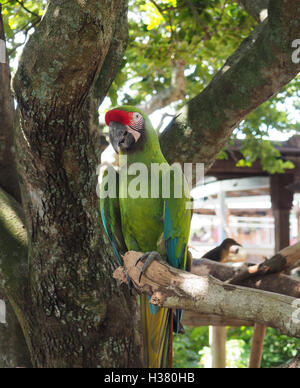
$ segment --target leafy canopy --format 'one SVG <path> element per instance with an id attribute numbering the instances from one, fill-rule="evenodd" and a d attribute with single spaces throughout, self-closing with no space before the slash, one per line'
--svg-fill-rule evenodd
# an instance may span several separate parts
<path id="1" fill-rule="evenodd" d="M 112 105 L 121 104 L 138 105 L 150 100 L 170 87 L 177 61 L 184 61 L 185 65 L 184 73 L 186 84 L 185 97 L 175 103 L 175 109 L 180 107 L 188 100 L 203 90 L 228 57 L 237 49 L 242 40 L 246 38 L 257 23 L 236 3 L 225 0 L 129 0 L 129 21 L 130 27 L 128 48 L 120 71 L 113 83 L 108 94 Z M 278 96 L 272 98 L 247 117 L 240 125 L 234 133 L 231 140 L 243 137 L 242 149 L 243 159 L 237 163 L 241 166 L 249 166 L 259 158 L 264 169 L 270 173 L 281 172 L 288 168 L 293 168 L 293 164 L 282 160 L 279 153 L 269 139 L 270 130 L 275 129 L 283 134 L 299 131 L 299 124 L 290 116 L 291 107 L 298 109 L 297 99 L 298 95 L 298 79 L 294 79 Z M 40 21 L 47 2 L 43 0 L 8 0 L 2 2 L 5 26 L 10 56 L 14 60 L 18 50 L 20 51 L 25 41 Z M 220 159 L 227 156 L 224 151 L 219 154 Z M 285 105 L 286 101 L 292 101 L 289 105 Z"/>

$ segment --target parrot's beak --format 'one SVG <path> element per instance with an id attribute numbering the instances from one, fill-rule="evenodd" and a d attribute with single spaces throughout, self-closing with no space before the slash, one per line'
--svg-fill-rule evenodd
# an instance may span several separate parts
<path id="1" fill-rule="evenodd" d="M 127 127 L 123 124 L 117 122 L 111 121 L 109 125 L 109 135 L 110 141 L 114 149 L 118 154 L 121 149 L 121 151 L 125 151 L 129 150 L 131 146 L 135 143 L 135 140 L 133 135 L 127 131 Z"/>

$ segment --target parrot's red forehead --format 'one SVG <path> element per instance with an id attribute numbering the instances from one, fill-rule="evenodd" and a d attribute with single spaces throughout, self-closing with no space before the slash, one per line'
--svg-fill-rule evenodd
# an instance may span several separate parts
<path id="1" fill-rule="evenodd" d="M 131 120 L 131 112 L 127 112 L 119 109 L 114 109 L 112 110 L 107 112 L 105 116 L 105 120 L 107 125 L 109 126 L 110 122 L 112 121 L 120 123 L 124 125 L 129 125 Z"/>

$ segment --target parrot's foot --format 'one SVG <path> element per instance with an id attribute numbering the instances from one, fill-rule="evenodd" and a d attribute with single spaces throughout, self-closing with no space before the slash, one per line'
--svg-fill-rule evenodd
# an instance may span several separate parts
<path id="1" fill-rule="evenodd" d="M 125 271 L 125 274 L 129 290 L 130 294 L 130 296 L 133 296 L 132 289 L 134 288 L 133 286 L 133 282 L 129 275 L 127 271 Z"/>
<path id="2" fill-rule="evenodd" d="M 137 261 L 135 265 L 136 265 L 140 262 L 146 260 L 143 266 L 139 276 L 139 283 L 140 281 L 142 276 L 145 272 L 153 260 L 162 260 L 162 259 L 159 253 L 155 251 L 151 251 L 153 252 L 147 252 L 140 257 Z"/>

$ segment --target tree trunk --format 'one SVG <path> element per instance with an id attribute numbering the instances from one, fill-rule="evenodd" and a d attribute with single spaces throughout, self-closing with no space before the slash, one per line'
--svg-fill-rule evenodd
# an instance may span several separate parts
<path id="1" fill-rule="evenodd" d="M 29 284 L 26 305 L 20 309 L 19 316 L 31 355 L 33 367 L 127 367 L 140 365 L 140 341 L 136 299 L 130 296 L 126 287 L 119 287 L 111 275 L 116 265 L 116 260 L 111 250 L 103 239 L 104 231 L 100 218 L 98 200 L 96 193 L 97 179 L 96 170 L 100 162 L 101 144 L 100 132 L 91 124 L 95 122 L 91 116 L 92 104 L 103 99 L 120 66 L 126 44 L 127 32 L 127 1 L 110 2 L 100 1 L 79 2 L 51 0 L 40 24 L 26 46 L 14 80 L 14 88 L 20 111 L 19 123 L 16 129 L 17 163 L 29 244 Z"/>
<path id="2" fill-rule="evenodd" d="M 16 158 L 22 202 L 20 207 L 16 173 L 11 170 L 12 184 L 5 177 L 5 168 L 14 165 L 11 151 L 13 106 L 9 88 L 8 67 L 1 67 L 0 84 L 6 85 L 7 100 L 0 102 L 0 107 L 7 107 L 1 115 L 7 118 L 8 125 L 0 126 L 0 134 L 5 140 L 5 157 L 0 155 L 0 282 L 11 307 L 21 326 L 34 367 L 141 367 L 141 350 L 139 316 L 136 298 L 130 296 L 126 286 L 120 286 L 111 276 L 117 265 L 116 258 L 107 242 L 100 218 L 98 200 L 96 193 L 97 179 L 96 172 L 103 146 L 96 119 L 97 109 L 120 68 L 127 40 L 127 0 L 107 0 L 73 1 L 49 0 L 47 9 L 38 27 L 25 46 L 13 84 L 19 111 L 15 130 Z M 176 119 L 160 139 L 168 160 L 212 163 L 234 127 L 252 110 L 279 90 L 298 73 L 300 65 L 290 64 L 290 41 L 297 36 L 299 15 L 295 0 L 288 2 L 274 0 L 271 5 L 269 20 L 263 23 L 230 59 L 208 88 L 189 103 L 183 114 Z M 244 296 L 243 319 L 254 320 L 259 312 L 246 313 L 249 296 L 262 294 L 253 292 L 245 293 L 235 286 L 225 286 L 212 282 L 211 286 L 231 296 L 236 305 L 236 296 Z M 291 311 L 290 300 L 286 297 L 279 300 L 281 315 L 285 317 Z M 270 317 L 260 317 L 262 323 L 279 323 L 270 313 Z M 206 302 L 207 313 L 214 312 L 211 299 Z M 286 333 L 296 328 L 283 328 Z"/>

